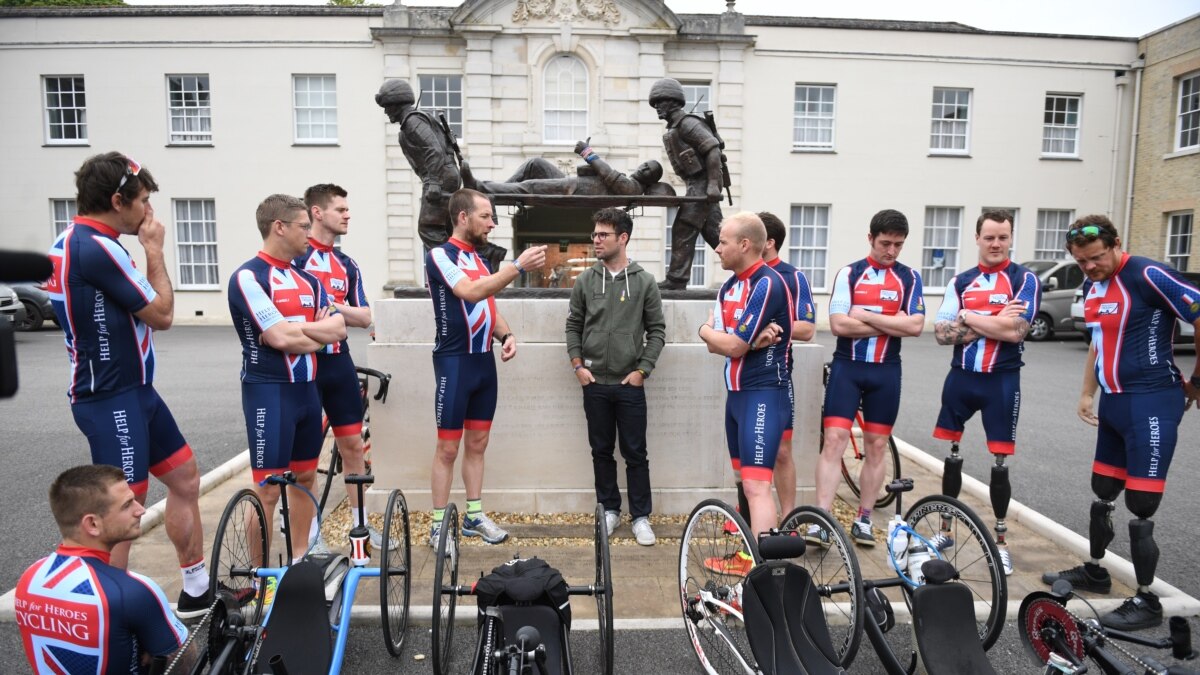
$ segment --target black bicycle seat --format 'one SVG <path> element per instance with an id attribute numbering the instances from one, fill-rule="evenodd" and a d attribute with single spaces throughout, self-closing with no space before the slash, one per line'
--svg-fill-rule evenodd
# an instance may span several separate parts
<path id="1" fill-rule="evenodd" d="M 745 625 L 755 627 L 747 632 L 752 652 L 763 675 L 841 675 L 845 672 L 839 665 L 829 632 L 820 598 L 807 570 L 790 562 L 770 561 L 755 567 L 746 578 L 743 588 L 743 602 Z"/>
<path id="2" fill-rule="evenodd" d="M 270 662 L 273 657 L 281 657 L 291 673 L 323 673 L 328 671 L 332 658 L 331 632 L 327 615 L 323 572 L 320 566 L 308 560 L 303 560 L 289 567 L 279 583 L 271 610 L 270 618 L 254 673 L 272 673 Z"/>
<path id="3" fill-rule="evenodd" d="M 947 582 L 938 584 L 926 584 L 915 589 L 912 594 L 912 607 L 913 625 L 919 651 L 928 675 L 960 675 L 966 673 L 974 675 L 996 675 L 984 652 L 976 627 L 972 590 L 962 583 Z M 921 567 L 924 571 L 934 560 Z"/>
<path id="4" fill-rule="evenodd" d="M 804 555 L 806 547 L 805 539 L 796 532 L 774 533 L 762 536 L 758 542 L 760 555 L 766 560 L 779 560 L 797 558 Z"/>
<path id="5" fill-rule="evenodd" d="M 959 577 L 957 570 L 951 563 L 941 559 L 931 559 L 922 564 L 921 571 L 926 582 L 932 584 L 944 584 Z"/>

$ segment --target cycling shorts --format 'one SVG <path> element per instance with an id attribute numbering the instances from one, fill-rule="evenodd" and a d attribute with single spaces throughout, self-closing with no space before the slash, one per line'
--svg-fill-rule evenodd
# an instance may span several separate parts
<path id="1" fill-rule="evenodd" d="M 952 367 L 946 378 L 942 393 L 942 405 L 933 434 L 934 438 L 958 442 L 962 438 L 965 424 L 976 412 L 980 412 L 989 452 L 1000 455 L 1014 454 L 1016 434 L 1020 405 L 1020 370 L 1011 370 L 982 373 Z"/>
<path id="2" fill-rule="evenodd" d="M 782 436 L 782 441 L 786 442 L 791 440 L 793 436 L 795 412 L 795 398 L 793 382 L 790 375 L 787 382 L 787 388 L 788 408 L 786 412 L 785 424 Z"/>
<path id="3" fill-rule="evenodd" d="M 295 382 L 291 383 L 242 383 L 242 400 L 247 429 L 250 464 L 254 481 L 258 484 L 271 474 L 279 474 L 287 470 L 299 473 L 316 470 L 323 441 L 321 404 L 316 382 Z"/>
<path id="4" fill-rule="evenodd" d="M 335 354 L 318 353 L 317 384 L 322 406 L 332 428 L 335 437 L 353 436 L 361 434 L 363 419 L 363 408 L 359 380 L 352 358 L 348 352 L 340 352 Z"/>
<path id="5" fill-rule="evenodd" d="M 435 396 L 435 416 L 439 439 L 457 440 L 461 438 L 464 430 L 490 430 L 497 403 L 498 382 L 494 355 L 490 351 L 472 354 L 444 355 L 434 355 L 433 361 L 436 385 Z"/>
<path id="6" fill-rule="evenodd" d="M 864 423 L 864 431 L 881 435 L 889 435 L 898 415 L 901 389 L 901 363 L 874 363 L 834 358 L 825 391 L 823 419 L 823 426 L 850 429 L 857 412 L 861 406 Z"/>
<path id="7" fill-rule="evenodd" d="M 142 497 L 148 491 L 148 475 L 161 476 L 193 459 L 192 450 L 183 437 L 173 416 L 152 385 L 143 385 L 97 400 L 89 399 L 73 404 L 72 411 L 76 424 L 88 439 L 92 463 L 115 466 L 123 470 L 127 482 L 135 494 Z"/>
<path id="8" fill-rule="evenodd" d="M 786 388 L 732 391 L 727 392 L 725 423 L 727 444 L 733 469 L 744 479 L 770 481 L 783 432 L 788 402 Z"/>
<path id="9" fill-rule="evenodd" d="M 1184 411 L 1185 398 L 1182 388 L 1174 387 L 1153 392 L 1113 394 L 1101 393 L 1098 411 L 1099 420 L 1093 473 L 1124 480 L 1127 488 L 1133 490 L 1162 493 L 1165 487 L 1165 480 L 1177 442 L 1178 430 Z"/>

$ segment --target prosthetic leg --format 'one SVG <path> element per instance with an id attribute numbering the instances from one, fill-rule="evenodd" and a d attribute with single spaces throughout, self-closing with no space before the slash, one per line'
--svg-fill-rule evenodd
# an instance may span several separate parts
<path id="1" fill-rule="evenodd" d="M 1119 630 L 1139 630 L 1161 625 L 1163 618 L 1162 606 L 1156 594 L 1150 591 L 1159 557 L 1159 549 L 1153 537 L 1154 524 L 1149 518 L 1155 513 L 1161 501 L 1162 493 L 1131 490 L 1126 491 L 1126 504 L 1135 517 L 1129 522 L 1130 546 L 1137 584 L 1137 592 L 1119 607 L 1100 618 L 1103 626 Z"/>
<path id="2" fill-rule="evenodd" d="M 951 441 L 951 454 L 945 460 L 942 481 L 942 494 L 957 499 L 961 491 L 962 481 L 962 470 L 963 460 L 960 454 L 959 441 Z M 952 545 L 953 541 L 949 536 L 952 520 L 951 516 L 943 514 L 941 518 L 941 534 L 937 543 L 939 549 L 945 549 Z"/>
<path id="3" fill-rule="evenodd" d="M 1011 486 L 1009 481 L 1008 468 L 1005 464 L 1006 456 L 999 454 L 993 454 L 995 463 L 991 470 L 990 493 L 990 498 L 996 520 L 995 524 L 996 542 L 998 546 L 1003 546 L 1007 543 L 1005 537 L 1007 530 L 1005 519 L 1011 496 Z"/>

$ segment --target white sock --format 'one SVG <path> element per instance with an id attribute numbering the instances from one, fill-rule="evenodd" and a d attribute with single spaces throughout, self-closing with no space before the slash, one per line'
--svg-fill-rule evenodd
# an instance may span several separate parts
<path id="1" fill-rule="evenodd" d="M 301 555 L 293 558 L 291 562 L 294 565 L 302 561 L 304 557 L 305 556 Z"/>
<path id="2" fill-rule="evenodd" d="M 197 563 L 187 566 L 181 568 L 184 592 L 193 597 L 200 597 L 207 593 L 210 583 L 210 577 L 206 567 L 205 559 L 201 558 Z"/>
<path id="3" fill-rule="evenodd" d="M 313 519 L 310 525 L 310 530 L 308 534 L 308 543 L 310 547 L 315 544 L 320 534 L 320 530 L 317 517 L 314 515 Z"/>

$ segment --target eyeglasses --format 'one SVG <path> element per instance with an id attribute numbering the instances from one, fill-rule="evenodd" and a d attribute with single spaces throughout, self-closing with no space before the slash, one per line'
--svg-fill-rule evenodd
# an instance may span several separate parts
<path id="1" fill-rule="evenodd" d="M 122 176 L 114 193 L 114 194 L 119 193 L 130 177 L 135 177 L 139 175 L 142 167 L 137 161 L 129 157 L 125 157 L 127 163 L 126 167 L 126 171 Z"/>
<path id="2" fill-rule="evenodd" d="M 590 238 L 593 240 L 598 240 L 603 241 L 610 237 L 610 236 L 614 236 L 614 233 L 597 231 L 590 234 Z"/>
<path id="3" fill-rule="evenodd" d="M 280 220 L 280 222 L 290 225 L 299 225 L 303 230 L 307 231 L 311 231 L 312 227 L 311 222 L 307 221 L 284 221 Z"/>
<path id="4" fill-rule="evenodd" d="M 1100 236 L 1102 229 L 1096 225 L 1089 225 L 1069 230 L 1066 239 L 1069 242 L 1080 236 Z"/>

